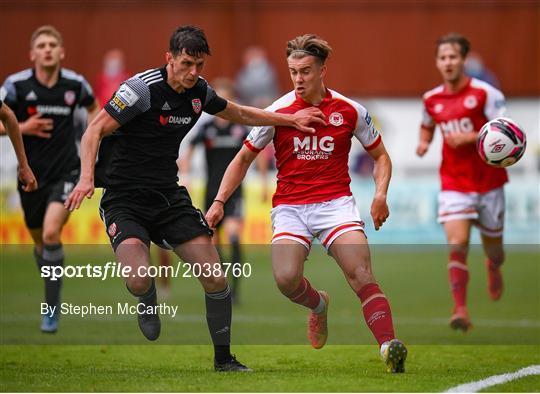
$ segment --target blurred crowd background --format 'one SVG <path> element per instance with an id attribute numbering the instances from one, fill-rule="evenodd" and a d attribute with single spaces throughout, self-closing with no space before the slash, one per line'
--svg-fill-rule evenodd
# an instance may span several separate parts
<path id="1" fill-rule="evenodd" d="M 4 80 L 10 74 L 31 66 L 28 55 L 30 35 L 39 25 L 52 24 L 63 34 L 66 57 L 62 65 L 83 74 L 91 84 L 100 103 L 105 103 L 123 80 L 136 73 L 164 64 L 170 34 L 178 25 L 195 24 L 205 29 L 212 51 L 203 73 L 205 79 L 227 78 L 235 82 L 237 99 L 246 104 L 263 107 L 291 89 L 285 58 L 286 41 L 298 35 L 314 32 L 327 40 L 334 49 L 328 64 L 327 87 L 356 99 L 368 109 L 382 134 L 394 164 L 394 174 L 389 197 L 391 216 L 382 232 L 375 233 L 369 223 L 369 209 L 373 187 L 371 178 L 372 162 L 355 143 L 350 159 L 353 190 L 366 223 L 371 243 L 444 243 L 444 236 L 436 221 L 441 139 L 438 134 L 428 154 L 421 160 L 414 155 L 422 112 L 421 95 L 441 82 L 435 66 L 435 40 L 453 30 L 470 38 L 473 47 L 466 66 L 469 75 L 482 79 L 501 89 L 507 97 L 508 115 L 520 124 L 527 134 L 528 148 L 522 160 L 510 169 L 511 182 L 507 187 L 506 242 L 528 244 L 540 244 L 539 174 L 540 170 L 540 1 L 434 1 L 425 0 L 381 1 L 265 0 L 195 1 L 23 1 L 0 1 L 0 79 Z M 31 242 L 23 223 L 15 187 L 16 162 L 8 140 L 0 140 L 1 210 L 0 236 L 2 244 Z M 246 181 L 246 215 L 244 229 L 244 243 L 267 243 L 271 237 L 269 217 L 270 202 L 254 169 Z M 107 239 L 97 212 L 99 193 L 72 217 L 64 233 L 66 243 L 105 243 Z M 201 148 L 195 152 L 190 175 L 185 177 L 196 206 L 202 206 L 205 166 Z M 81 133 L 86 125 L 83 110 L 79 118 Z M 180 154 L 194 134 L 194 129 L 183 144 Z M 273 187 L 275 177 L 269 176 L 269 188 Z M 272 151 L 263 152 L 271 161 Z"/>

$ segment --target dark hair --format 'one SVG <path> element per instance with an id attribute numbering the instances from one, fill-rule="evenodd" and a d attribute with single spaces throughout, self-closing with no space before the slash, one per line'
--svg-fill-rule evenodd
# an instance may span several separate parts
<path id="1" fill-rule="evenodd" d="M 183 49 L 189 55 L 198 57 L 204 54 L 210 55 L 211 53 L 204 31 L 198 27 L 190 25 L 185 26 L 179 26 L 173 33 L 170 39 L 169 47 L 169 51 L 175 56 L 182 53 Z"/>
<path id="2" fill-rule="evenodd" d="M 455 44 L 459 45 L 460 49 L 460 53 L 464 59 L 466 57 L 470 49 L 470 43 L 468 39 L 462 35 L 458 33 L 449 33 L 439 38 L 436 43 L 437 47 L 436 48 L 436 54 L 440 46 L 440 45 L 449 43 L 450 44 Z"/>
<path id="3" fill-rule="evenodd" d="M 327 41 L 314 34 L 307 34 L 297 37 L 287 43 L 287 49 L 286 53 L 288 58 L 291 54 L 294 58 L 301 58 L 310 55 L 315 57 L 320 60 L 321 63 L 324 63 L 332 50 Z"/>

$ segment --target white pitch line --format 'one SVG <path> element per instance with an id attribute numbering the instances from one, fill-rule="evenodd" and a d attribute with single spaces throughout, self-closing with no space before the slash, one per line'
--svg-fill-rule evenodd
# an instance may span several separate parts
<path id="1" fill-rule="evenodd" d="M 467 392 L 474 393 L 489 387 L 502 384 L 531 375 L 540 375 L 540 365 L 531 365 L 515 372 L 491 376 L 485 379 L 460 385 L 451 388 L 444 392 L 449 393 L 460 393 Z"/>

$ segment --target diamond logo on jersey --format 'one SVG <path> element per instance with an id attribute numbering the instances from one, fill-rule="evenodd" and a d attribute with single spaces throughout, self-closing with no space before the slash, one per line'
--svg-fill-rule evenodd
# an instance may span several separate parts
<path id="1" fill-rule="evenodd" d="M 64 100 L 66 104 L 66 105 L 70 106 L 74 104 L 75 102 L 76 96 L 74 91 L 70 90 L 69 90 L 65 92 L 64 96 Z"/>
<path id="2" fill-rule="evenodd" d="M 199 114 L 202 108 L 202 104 L 200 99 L 197 98 L 192 100 L 192 105 L 193 109 L 196 114 Z"/>
<path id="3" fill-rule="evenodd" d="M 25 100 L 29 101 L 33 101 L 37 100 L 37 96 L 35 92 L 32 90 L 26 95 Z"/>
<path id="4" fill-rule="evenodd" d="M 160 123 L 164 126 L 168 123 L 169 117 L 170 116 L 166 116 L 160 115 L 159 119 Z"/>
<path id="5" fill-rule="evenodd" d="M 343 123 L 343 117 L 340 113 L 336 112 L 332 112 L 334 113 L 330 114 L 329 119 L 330 124 L 337 127 L 337 126 L 341 126 Z"/>
<path id="6" fill-rule="evenodd" d="M 472 109 L 476 107 L 478 103 L 478 102 L 475 96 L 471 95 L 470 95 L 466 97 L 465 98 L 463 104 L 465 108 L 470 109 Z"/>
<path id="7" fill-rule="evenodd" d="M 161 109 L 164 110 L 171 110 L 171 108 L 169 104 L 167 103 L 169 102 L 165 102 Z"/>
<path id="8" fill-rule="evenodd" d="M 108 230 L 107 231 L 110 237 L 114 237 L 117 231 L 117 227 L 116 223 L 112 223 L 108 228 Z"/>
<path id="9" fill-rule="evenodd" d="M 161 125 L 165 126 L 169 124 L 186 125 L 190 124 L 192 119 L 191 117 L 181 117 L 175 116 L 169 115 L 171 116 L 166 116 L 160 115 L 159 117 L 159 121 Z"/>
<path id="10" fill-rule="evenodd" d="M 440 113 L 442 112 L 444 108 L 443 104 L 439 103 L 435 105 L 433 109 L 434 113 Z"/>

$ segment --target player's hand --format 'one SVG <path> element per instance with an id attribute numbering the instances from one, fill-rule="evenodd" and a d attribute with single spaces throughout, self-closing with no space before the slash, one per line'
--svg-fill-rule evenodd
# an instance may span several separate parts
<path id="1" fill-rule="evenodd" d="M 309 125 L 313 125 L 326 126 L 325 115 L 318 108 L 312 107 L 308 107 L 297 112 L 293 115 L 294 121 L 294 127 L 299 130 L 305 133 L 312 134 L 316 131 L 314 127 L 309 127 Z"/>
<path id="2" fill-rule="evenodd" d="M 429 146 L 429 142 L 425 141 L 420 141 L 417 147 L 416 152 L 417 156 L 422 157 L 427 153 Z"/>
<path id="3" fill-rule="evenodd" d="M 386 196 L 376 195 L 373 200 L 371 207 L 371 214 L 373 221 L 376 232 L 381 227 L 389 216 L 389 211 L 388 206 L 386 200 Z"/>
<path id="4" fill-rule="evenodd" d="M 205 216 L 205 218 L 208 224 L 211 229 L 215 230 L 216 227 L 223 218 L 224 214 L 224 204 L 220 202 L 216 201 L 214 201 L 210 208 L 207 212 Z"/>
<path id="5" fill-rule="evenodd" d="M 37 190 L 38 184 L 36 179 L 31 169 L 28 164 L 23 166 L 19 166 L 18 173 L 18 178 L 22 185 L 23 191 L 27 192 L 31 192 Z"/>
<path id="6" fill-rule="evenodd" d="M 65 201 L 64 206 L 67 210 L 72 211 L 79 208 L 82 202 L 85 197 L 89 199 L 91 198 L 94 192 L 94 184 L 93 180 L 90 180 L 81 178 L 73 190 Z"/>
<path id="7" fill-rule="evenodd" d="M 51 138 L 51 132 L 53 128 L 53 119 L 45 119 L 41 118 L 42 114 L 41 113 L 37 113 L 28 118 L 26 121 L 21 124 L 20 128 L 22 135 L 34 136 L 42 138 Z"/>

